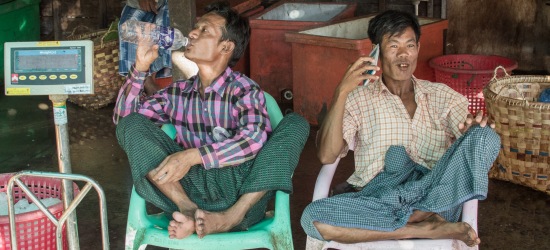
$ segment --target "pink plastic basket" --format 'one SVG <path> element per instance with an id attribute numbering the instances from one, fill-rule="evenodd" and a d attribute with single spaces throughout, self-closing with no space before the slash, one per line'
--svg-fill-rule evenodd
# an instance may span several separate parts
<path id="1" fill-rule="evenodd" d="M 511 72 L 519 66 L 516 61 L 505 57 L 490 55 L 455 54 L 451 55 L 444 55 L 430 59 L 429 65 L 434 69 L 436 81 L 446 84 L 456 91 L 468 98 L 469 104 L 469 112 L 475 115 L 478 110 L 486 111 L 483 93 L 483 89 L 494 75 L 494 69 L 499 66 L 503 66 L 507 72 Z M 498 77 L 501 77 L 505 74 L 500 71 Z"/>
<path id="2" fill-rule="evenodd" d="M 56 227 L 40 210 L 15 215 L 16 225 L 16 232 L 18 248 L 29 250 L 34 249 L 39 250 L 56 250 Z M 23 177 L 20 179 L 39 199 L 48 198 L 57 198 L 62 200 L 62 185 L 60 180 L 50 178 L 34 177 Z M 10 238 L 9 216 L 0 216 L 0 249 L 11 249 Z M 0 174 L 0 192 L 6 192 L 9 180 L 14 174 Z M 49 211 L 59 219 L 64 211 L 62 202 L 49 207 Z M 19 187 L 15 185 L 13 195 L 15 202 L 25 198 L 32 202 Z M 67 249 L 66 231 L 63 229 L 63 249 Z M 78 194 L 78 187 L 74 183 L 74 194 Z"/>

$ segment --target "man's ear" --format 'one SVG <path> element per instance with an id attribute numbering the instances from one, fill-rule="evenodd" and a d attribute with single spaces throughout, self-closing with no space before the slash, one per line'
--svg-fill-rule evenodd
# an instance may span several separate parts
<path id="1" fill-rule="evenodd" d="M 227 41 L 223 41 L 222 53 L 230 53 L 234 50 L 235 46 L 235 44 L 231 41 L 225 40 Z"/>

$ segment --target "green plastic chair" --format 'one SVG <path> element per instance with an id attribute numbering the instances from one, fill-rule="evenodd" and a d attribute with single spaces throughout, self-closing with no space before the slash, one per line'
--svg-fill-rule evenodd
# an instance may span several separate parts
<path id="1" fill-rule="evenodd" d="M 203 249 L 207 250 L 218 249 L 230 250 L 231 249 L 246 249 L 257 248 L 280 249 L 288 250 L 293 249 L 293 244 L 290 220 L 289 198 L 289 194 L 282 191 L 277 191 L 275 197 L 275 208 L 273 217 L 267 217 L 251 227 L 246 231 L 221 233 L 208 235 L 201 239 L 195 234 L 183 239 L 169 239 L 167 229 L 169 222 L 163 213 L 148 215 L 146 209 L 146 203 L 144 199 L 138 195 L 133 187 L 130 201 L 127 224 L 125 245 L 125 249 L 145 249 L 146 245 L 150 245 L 175 249 L 189 249 L 198 250 Z M 273 128 L 276 127 L 283 117 L 282 112 L 273 97 L 264 92 L 268 114 Z M 171 125 L 165 125 L 161 128 L 172 138 L 175 138 L 176 133 L 175 127 Z"/>

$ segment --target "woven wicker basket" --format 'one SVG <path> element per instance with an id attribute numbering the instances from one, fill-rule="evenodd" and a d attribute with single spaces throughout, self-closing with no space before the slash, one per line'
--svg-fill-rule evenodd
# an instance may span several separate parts
<path id="1" fill-rule="evenodd" d="M 495 122 L 497 132 L 501 138 L 501 149 L 494 165 L 489 174 L 493 178 L 504 180 L 530 187 L 550 194 L 550 103 L 537 102 L 540 93 L 545 89 L 550 88 L 550 76 L 510 76 L 505 71 L 505 76 L 497 79 L 496 73 L 499 69 L 506 70 L 501 67 L 497 67 L 493 78 L 483 90 L 488 112 Z"/>
<path id="2" fill-rule="evenodd" d="M 93 74 L 94 86 L 94 94 L 86 95 L 69 95 L 69 101 L 87 109 L 96 109 L 104 107 L 115 102 L 120 88 L 124 81 L 124 77 L 120 76 L 118 71 L 119 65 L 119 43 L 118 38 L 108 41 L 104 38 L 109 34 L 118 33 L 116 29 L 101 30 L 77 35 L 74 35 L 75 30 L 80 27 L 77 27 L 70 36 L 67 37 L 67 40 L 90 40 L 94 41 L 94 70 Z"/>

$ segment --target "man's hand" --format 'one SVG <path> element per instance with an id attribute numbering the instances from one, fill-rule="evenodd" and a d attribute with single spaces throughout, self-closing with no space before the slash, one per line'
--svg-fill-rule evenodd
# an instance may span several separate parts
<path id="1" fill-rule="evenodd" d="M 355 89 L 358 85 L 362 84 L 364 80 L 368 79 L 375 80 L 379 78 L 378 76 L 367 74 L 363 74 L 368 70 L 373 70 L 377 71 L 381 69 L 377 66 L 371 64 L 374 63 L 374 59 L 370 57 L 361 57 L 349 67 L 336 91 L 344 93 L 349 93 Z"/>
<path id="2" fill-rule="evenodd" d="M 149 70 L 150 65 L 155 61 L 159 54 L 158 53 L 159 46 L 155 44 L 153 45 L 146 41 L 140 41 L 137 48 L 136 55 L 136 59 L 135 66 L 138 71 L 143 72 L 148 72 Z"/>
<path id="3" fill-rule="evenodd" d="M 488 125 L 492 128 L 494 129 L 495 128 L 495 124 L 489 121 L 488 117 L 483 114 L 483 111 L 479 110 L 476 115 L 475 120 L 472 115 L 473 114 L 468 114 L 464 123 L 459 124 L 459 131 L 463 134 L 473 125 L 478 124 L 482 127 L 484 127 Z"/>
<path id="4" fill-rule="evenodd" d="M 155 0 L 139 0 L 139 5 L 141 10 L 148 12 L 154 12 L 156 15 L 157 13 L 157 1 Z"/>
<path id="5" fill-rule="evenodd" d="M 192 166 L 202 163 L 202 160 L 198 148 L 194 148 L 175 153 L 166 157 L 164 161 L 155 169 L 153 170 L 154 174 L 153 179 L 160 184 L 164 184 L 178 181 L 184 177 Z"/>

